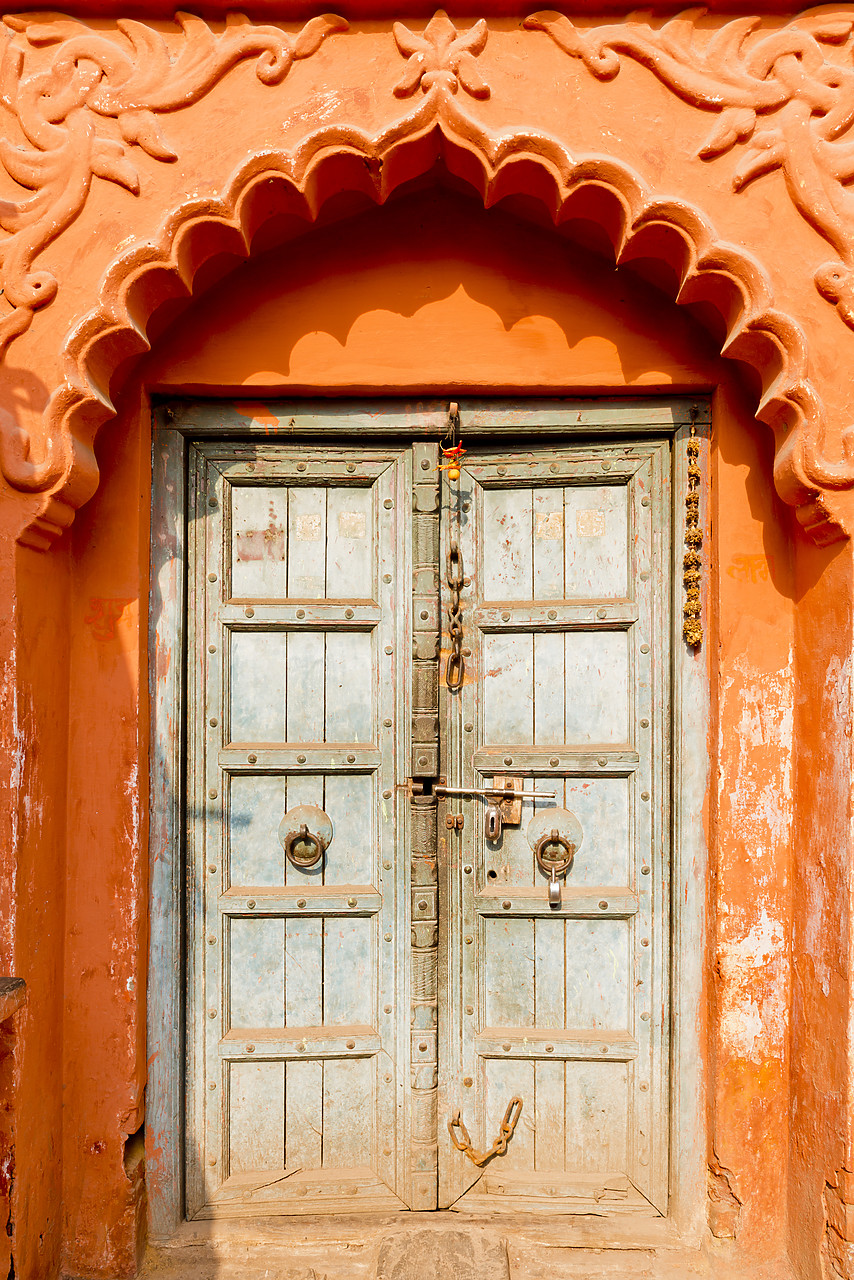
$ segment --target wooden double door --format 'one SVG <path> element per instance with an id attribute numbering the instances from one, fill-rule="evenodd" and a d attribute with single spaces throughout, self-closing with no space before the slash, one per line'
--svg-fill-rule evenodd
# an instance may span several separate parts
<path id="1" fill-rule="evenodd" d="M 458 480 L 443 469 L 437 440 L 371 444 L 202 442 L 190 446 L 187 619 L 186 1202 L 190 1218 L 453 1207 L 473 1210 L 663 1214 L 668 1188 L 670 499 L 668 439 L 471 445 Z M 513 803 L 489 794 L 510 786 L 528 795 Z M 475 1164 L 503 1134 L 492 1158 Z"/>

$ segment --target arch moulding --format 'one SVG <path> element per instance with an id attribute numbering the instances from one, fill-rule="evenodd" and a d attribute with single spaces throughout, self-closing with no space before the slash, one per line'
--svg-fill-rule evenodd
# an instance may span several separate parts
<path id="1" fill-rule="evenodd" d="M 854 222 L 846 133 L 854 112 L 854 71 L 849 70 L 854 19 L 821 9 L 782 26 L 744 17 L 703 28 L 695 11 L 657 27 L 638 21 L 581 30 L 559 13 L 457 27 L 442 11 L 413 31 L 400 23 L 353 34 L 345 20 L 327 13 L 295 30 L 234 17 L 215 24 L 180 14 L 171 29 L 120 19 L 113 30 L 41 13 L 9 17 L 0 70 L 0 95 L 13 126 L 0 143 L 0 244 L 5 310 L 0 319 L 0 467 L 7 484 L 21 495 L 21 542 L 42 550 L 53 544 L 98 485 L 94 446 L 139 358 L 218 266 L 305 230 L 337 199 L 383 202 L 403 184 L 443 168 L 477 192 L 486 207 L 520 198 L 568 236 L 591 229 L 619 265 L 639 263 L 706 324 L 724 356 L 752 369 L 757 418 L 775 434 L 775 486 L 816 542 L 849 536 L 838 493 L 854 487 L 854 406 L 843 401 L 834 371 L 854 352 L 854 307 L 849 296 Z M 662 119 L 633 112 L 633 77 L 651 77 L 668 119 L 662 158 Z M 766 200 L 741 191 L 760 177 L 782 201 L 778 226 L 769 237 Z M 713 136 L 697 148 L 701 112 L 716 114 Z M 554 100 L 540 91 L 543 75 L 565 89 Z M 828 242 L 840 259 L 826 262 Z"/>

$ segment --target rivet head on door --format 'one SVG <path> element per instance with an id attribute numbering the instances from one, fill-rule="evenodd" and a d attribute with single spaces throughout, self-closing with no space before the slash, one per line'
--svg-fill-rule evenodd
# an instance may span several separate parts
<path id="1" fill-rule="evenodd" d="M 385 509 L 391 509 L 394 505 L 392 499 L 386 499 L 383 504 Z"/>
<path id="2" fill-rule="evenodd" d="M 468 1076 L 463 1078 L 463 1082 L 464 1086 L 468 1088 L 472 1087 L 473 1082 L 473 1078 Z"/>

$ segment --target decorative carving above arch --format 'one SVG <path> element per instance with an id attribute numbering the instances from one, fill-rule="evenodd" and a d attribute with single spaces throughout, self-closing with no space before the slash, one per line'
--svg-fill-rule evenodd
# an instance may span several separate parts
<path id="1" fill-rule="evenodd" d="M 374 120 L 355 92 L 325 101 L 303 87 L 302 97 L 273 105 L 286 141 L 270 146 L 270 119 L 258 119 L 256 139 L 235 166 L 224 145 L 220 172 L 204 173 L 207 191 L 190 194 L 201 182 L 194 157 L 183 157 L 182 181 L 154 226 L 142 214 L 142 179 L 129 156 L 135 146 L 158 167 L 175 163 L 175 153 L 160 131 L 159 117 L 192 110 L 238 63 L 255 59 L 257 81 L 275 93 L 297 60 L 310 59 L 326 38 L 348 24 L 328 14 L 292 34 L 231 19 L 219 34 L 197 19 L 180 18 L 180 33 L 169 40 L 143 23 L 119 23 L 117 37 L 67 19 L 15 18 L 0 91 L 6 106 L 17 110 L 26 145 L 0 149 L 6 174 L 36 194 L 1 217 L 0 256 L 13 309 L 0 324 L 6 347 L 27 332 L 39 305 L 60 306 L 63 282 L 33 263 L 83 213 L 98 177 L 123 187 L 140 205 L 140 223 L 88 296 L 79 288 L 67 305 L 65 337 L 36 435 L 9 413 L 0 414 L 0 465 L 11 486 L 43 498 L 21 541 L 43 549 L 60 535 L 98 485 L 94 444 L 135 364 L 150 347 L 149 331 L 160 307 L 188 302 L 207 264 L 222 254 L 248 257 L 259 229 L 284 213 L 309 226 L 331 196 L 357 193 L 380 204 L 406 181 L 432 172 L 439 163 L 474 189 L 487 207 L 514 195 L 535 199 L 556 227 L 592 221 L 609 242 L 617 265 L 651 259 L 673 283 L 673 299 L 707 318 L 724 355 L 754 369 L 761 390 L 756 416 L 773 430 L 776 441 L 775 483 L 817 542 L 848 536 L 827 497 L 854 484 L 854 448 L 842 432 L 843 458 L 828 456 L 827 408 L 809 372 L 806 337 L 799 319 L 775 306 L 771 277 L 759 254 L 722 240 L 695 202 L 661 194 L 622 157 L 575 153 L 568 141 L 542 128 L 531 111 L 525 128 L 484 118 L 500 94 L 484 56 L 491 33 L 483 21 L 459 31 L 441 10 L 420 32 L 397 23 L 384 39 L 385 60 L 373 88 Z M 24 77 L 20 40 L 52 51 L 50 64 Z M 568 19 L 539 15 L 527 24 L 546 30 L 563 50 Z M 575 53 L 615 74 L 605 38 L 599 52 Z"/>

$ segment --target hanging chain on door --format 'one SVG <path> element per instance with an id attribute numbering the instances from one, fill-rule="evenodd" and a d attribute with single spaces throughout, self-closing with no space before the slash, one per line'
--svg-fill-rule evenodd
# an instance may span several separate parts
<path id="1" fill-rule="evenodd" d="M 487 1152 L 480 1152 L 473 1148 L 468 1132 L 461 1118 L 461 1110 L 457 1108 L 447 1123 L 452 1142 L 456 1149 L 462 1151 L 476 1166 L 481 1167 L 496 1155 L 502 1155 L 506 1152 L 507 1144 L 515 1129 L 522 1111 L 523 1101 L 521 1097 L 515 1095 L 509 1103 L 499 1130 L 499 1134 Z M 459 1139 L 455 1131 L 459 1131 Z"/>
<path id="2" fill-rule="evenodd" d="M 458 544 L 455 539 L 451 542 L 447 555 L 447 583 L 451 593 L 451 599 L 448 612 L 451 649 L 446 666 L 446 685 L 449 690 L 456 691 L 463 686 L 465 671 L 465 660 L 462 652 L 463 634 L 461 591 L 464 581 L 464 574 L 462 557 Z"/>
<path id="3" fill-rule="evenodd" d="M 459 545 L 459 510 L 457 505 L 446 561 L 446 580 L 451 596 L 448 612 L 451 649 L 447 660 L 445 676 L 447 689 L 456 693 L 464 684 L 465 666 L 463 651 L 463 613 L 461 601 L 461 590 L 464 585 L 464 572 L 462 555 Z M 448 470 L 448 479 L 454 483 L 460 479 L 460 458 L 466 451 L 458 441 L 459 407 L 456 402 L 450 402 L 448 416 L 448 433 L 442 447 L 443 456 L 452 459 L 450 463 L 440 469 Z"/>

